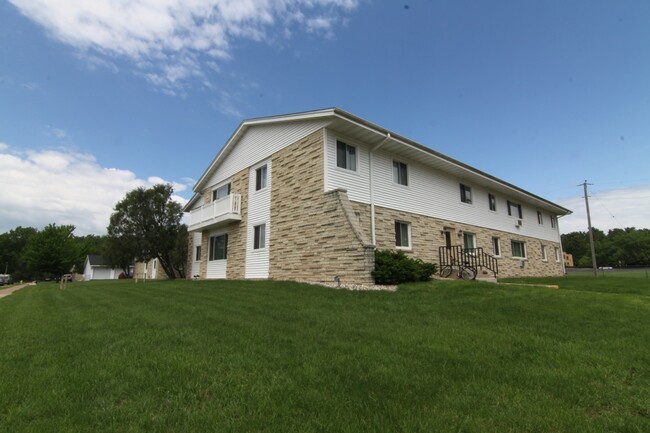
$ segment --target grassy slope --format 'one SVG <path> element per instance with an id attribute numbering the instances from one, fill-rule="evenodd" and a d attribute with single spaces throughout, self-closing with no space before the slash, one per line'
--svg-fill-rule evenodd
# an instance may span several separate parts
<path id="1" fill-rule="evenodd" d="M 349 292 L 282 282 L 119 282 L 74 284 L 64 293 L 46 284 L 22 290 L 0 301 L 0 431 L 199 431 L 271 431 L 286 432 L 333 431 L 465 431 L 470 432 L 575 431 L 650 431 L 650 284 L 647 279 L 607 279 L 608 283 L 583 277 L 560 280 L 561 290 L 460 282 L 407 285 L 395 293 Z"/>

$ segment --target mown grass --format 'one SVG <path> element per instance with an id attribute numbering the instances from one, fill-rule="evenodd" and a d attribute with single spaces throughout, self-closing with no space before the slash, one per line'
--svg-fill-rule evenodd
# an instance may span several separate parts
<path id="1" fill-rule="evenodd" d="M 401 286 L 397 292 L 349 292 L 285 282 L 101 282 L 73 284 L 63 292 L 48 283 L 24 289 L 0 300 L 0 431 L 15 432 L 81 431 L 158 432 L 250 431 L 267 432 L 386 432 L 409 431 L 498 432 L 650 432 L 650 285 L 633 279 L 633 289 L 620 280 L 608 279 L 614 290 L 587 291 L 602 282 L 581 277 L 561 279 L 561 290 L 464 282 L 434 282 Z"/>

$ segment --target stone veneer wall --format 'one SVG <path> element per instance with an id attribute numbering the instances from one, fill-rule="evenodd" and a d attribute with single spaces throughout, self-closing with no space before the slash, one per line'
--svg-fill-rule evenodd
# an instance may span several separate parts
<path id="1" fill-rule="evenodd" d="M 331 281 L 338 275 L 342 282 L 363 284 L 374 282 L 370 272 L 374 269 L 374 251 L 359 226 L 345 190 L 337 190 L 325 193 L 323 189 L 324 175 L 323 134 L 322 129 L 287 147 L 273 155 L 273 177 L 271 189 L 270 254 L 270 278 L 281 280 Z"/>
<path id="2" fill-rule="evenodd" d="M 439 263 L 439 247 L 445 246 L 445 239 L 441 231 L 446 230 L 452 231 L 452 243 L 457 244 L 462 244 L 462 239 L 458 238 L 457 234 L 459 230 L 475 234 L 477 246 L 483 248 L 485 253 L 492 254 L 492 237 L 500 238 L 501 255 L 498 259 L 499 272 L 498 276 L 502 278 L 511 277 L 536 276 L 558 276 L 563 274 L 564 270 L 561 261 L 556 261 L 554 248 L 561 248 L 559 243 L 514 234 L 415 214 L 375 206 L 376 221 L 375 234 L 378 249 L 395 249 L 395 221 L 403 221 L 411 224 L 412 250 L 404 250 L 410 255 L 428 262 Z M 362 203 L 352 202 L 353 209 L 359 214 L 362 229 L 367 236 L 371 238 L 370 206 Z M 511 240 L 518 240 L 526 243 L 527 259 L 512 258 Z M 547 245 L 547 261 L 542 260 L 541 245 Z"/>

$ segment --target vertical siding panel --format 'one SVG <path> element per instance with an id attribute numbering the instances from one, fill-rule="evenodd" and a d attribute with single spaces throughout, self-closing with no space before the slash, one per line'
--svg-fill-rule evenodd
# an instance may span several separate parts
<path id="1" fill-rule="evenodd" d="M 269 245 L 271 225 L 270 216 L 272 173 L 272 166 L 271 159 L 250 168 L 249 177 L 249 204 L 247 229 L 245 278 L 268 278 L 269 272 Z M 266 231 L 265 236 L 266 244 L 264 249 L 254 250 L 254 227 L 261 224 L 266 224 Z M 265 163 L 267 167 L 267 187 L 256 192 L 256 169 L 264 165 Z"/>

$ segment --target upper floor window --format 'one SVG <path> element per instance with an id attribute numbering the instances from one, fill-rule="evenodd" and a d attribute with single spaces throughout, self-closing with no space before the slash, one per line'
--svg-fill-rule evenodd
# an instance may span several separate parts
<path id="1" fill-rule="evenodd" d="M 356 148 L 341 141 L 337 141 L 337 167 L 338 167 L 354 171 L 357 169 L 357 165 Z"/>
<path id="2" fill-rule="evenodd" d="M 537 216 L 538 224 L 542 225 L 543 223 L 543 215 L 541 211 L 537 211 Z"/>
<path id="3" fill-rule="evenodd" d="M 493 194 L 489 193 L 488 195 L 489 209 L 492 211 L 496 211 L 496 198 Z"/>
<path id="4" fill-rule="evenodd" d="M 262 166 L 256 169 L 256 191 L 266 188 L 267 184 L 267 165 Z"/>
<path id="5" fill-rule="evenodd" d="M 461 201 L 464 203 L 471 204 L 472 202 L 472 195 L 471 188 L 463 184 L 460 184 L 460 191 Z"/>
<path id="6" fill-rule="evenodd" d="M 231 191 L 231 183 L 227 183 L 227 184 L 221 186 L 214 190 L 213 191 L 212 197 L 213 201 L 216 201 L 226 197 L 226 196 L 230 195 Z"/>
<path id="7" fill-rule="evenodd" d="M 408 186 L 408 181 L 407 164 L 397 161 L 393 161 L 393 181 L 398 184 Z"/>
<path id="8" fill-rule="evenodd" d="M 523 218 L 522 209 L 521 205 L 509 201 L 507 202 L 508 210 L 508 215 L 517 217 L 521 219 Z"/>
<path id="9" fill-rule="evenodd" d="M 411 227 L 409 223 L 402 222 L 396 221 L 395 224 L 395 231 L 396 247 L 406 249 L 411 248 L 410 237 L 411 231 Z"/>
<path id="10" fill-rule="evenodd" d="M 556 228 L 557 224 L 557 217 L 553 215 L 550 218 L 552 228 Z"/>

